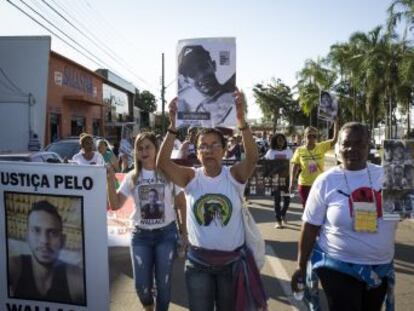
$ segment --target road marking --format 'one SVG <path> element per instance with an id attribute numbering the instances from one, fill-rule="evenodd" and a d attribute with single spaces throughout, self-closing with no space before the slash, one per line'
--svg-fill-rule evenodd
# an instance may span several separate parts
<path id="1" fill-rule="evenodd" d="M 280 260 L 277 256 L 273 249 L 270 245 L 266 245 L 266 260 L 268 261 L 273 273 L 276 277 L 286 297 L 289 301 L 293 310 L 297 311 L 298 310 L 307 310 L 306 306 L 303 301 L 296 301 L 293 296 L 290 286 L 290 279 L 291 279 L 286 270 L 283 266 Z"/>

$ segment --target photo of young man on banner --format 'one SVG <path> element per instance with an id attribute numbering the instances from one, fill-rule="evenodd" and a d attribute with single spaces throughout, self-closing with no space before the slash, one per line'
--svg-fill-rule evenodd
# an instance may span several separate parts
<path id="1" fill-rule="evenodd" d="M 0 162 L 0 237 L 0 310 L 22 310 L 79 311 L 92 310 L 109 311 L 109 271 L 108 258 L 106 198 L 106 169 L 102 166 L 88 166 L 22 162 L 17 165 L 13 162 Z"/>
<path id="2" fill-rule="evenodd" d="M 177 50 L 178 60 L 178 101 L 177 124 L 179 127 L 188 125 L 192 126 L 209 127 L 234 127 L 236 123 L 235 108 L 235 104 L 233 93 L 235 90 L 236 75 L 235 68 L 235 38 L 209 38 L 207 39 L 192 39 L 179 41 Z"/>
<path id="3" fill-rule="evenodd" d="M 82 214 L 82 197 L 41 196 L 33 194 L 5 192 L 7 227 L 8 273 L 9 297 L 14 298 L 54 302 L 78 305 L 86 305 L 83 247 Z"/>

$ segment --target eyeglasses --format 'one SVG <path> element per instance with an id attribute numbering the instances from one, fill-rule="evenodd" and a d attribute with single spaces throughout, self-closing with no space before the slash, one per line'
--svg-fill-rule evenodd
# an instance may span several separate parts
<path id="1" fill-rule="evenodd" d="M 309 134 L 308 133 L 307 138 L 315 138 L 318 136 L 314 134 Z"/>
<path id="2" fill-rule="evenodd" d="M 222 148 L 222 144 L 220 143 L 213 143 L 212 145 L 202 144 L 198 146 L 198 150 L 201 152 L 208 152 L 206 151 L 211 150 L 213 151 L 218 150 Z"/>

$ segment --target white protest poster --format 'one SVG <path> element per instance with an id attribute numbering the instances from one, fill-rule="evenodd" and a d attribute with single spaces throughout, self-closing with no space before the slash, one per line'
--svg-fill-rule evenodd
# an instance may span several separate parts
<path id="1" fill-rule="evenodd" d="M 384 147 L 383 163 L 384 171 L 384 179 L 382 195 L 383 199 L 383 205 L 384 219 L 389 219 L 410 218 L 414 217 L 414 213 L 413 209 L 414 203 L 414 140 L 384 140 Z"/>
<path id="2" fill-rule="evenodd" d="M 177 68 L 178 96 L 177 126 L 216 127 L 229 127 L 231 128 L 236 126 L 236 112 L 235 101 L 233 93 L 236 86 L 236 47 L 235 38 L 201 38 L 199 39 L 188 39 L 179 41 L 177 47 L 177 56 L 178 64 Z"/>
<path id="3" fill-rule="evenodd" d="M 59 164 L 0 162 L 0 310 L 45 311 L 64 311 L 109 310 L 109 289 L 106 208 L 106 172 L 104 167 L 90 166 L 75 166 Z"/>
<path id="4" fill-rule="evenodd" d="M 133 200 L 130 195 L 119 210 L 108 210 L 107 214 L 108 234 L 108 247 L 114 247 L 121 246 L 128 247 L 131 243 L 131 234 L 133 230 L 133 224 L 131 219 L 134 209 L 134 204 Z M 117 189 L 126 175 L 125 173 L 116 173 L 115 176 L 117 180 Z"/>
<path id="5" fill-rule="evenodd" d="M 338 111 L 338 103 L 336 97 L 332 94 L 327 91 L 321 91 L 320 94 L 318 109 L 318 118 L 321 120 L 331 122 L 336 118 Z"/>

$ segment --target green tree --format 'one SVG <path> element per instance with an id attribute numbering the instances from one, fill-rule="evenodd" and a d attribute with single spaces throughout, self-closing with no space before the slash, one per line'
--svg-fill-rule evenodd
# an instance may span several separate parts
<path id="1" fill-rule="evenodd" d="M 156 111 L 156 99 L 154 95 L 150 92 L 146 90 L 145 90 L 141 92 L 140 93 L 138 89 L 136 89 L 135 97 L 135 101 L 134 105 L 139 108 L 146 112 L 150 112 L 151 113 Z"/>
<path id="2" fill-rule="evenodd" d="M 259 83 L 254 86 L 253 91 L 256 102 L 259 106 L 263 114 L 265 120 L 273 122 L 273 132 L 275 132 L 278 121 L 281 116 L 286 116 L 290 115 L 287 112 L 295 108 L 290 87 L 285 84 L 279 79 L 272 79 L 271 82 L 265 85 Z"/>
<path id="3" fill-rule="evenodd" d="M 327 59 L 318 58 L 316 61 L 311 59 L 306 60 L 303 68 L 297 75 L 298 81 L 295 87 L 298 91 L 299 97 L 299 104 L 303 112 L 311 118 L 313 109 L 318 106 L 320 91 L 323 90 L 331 90 L 337 77 L 337 73 L 329 68 Z M 312 120 L 310 118 L 310 124 L 312 124 Z"/>

